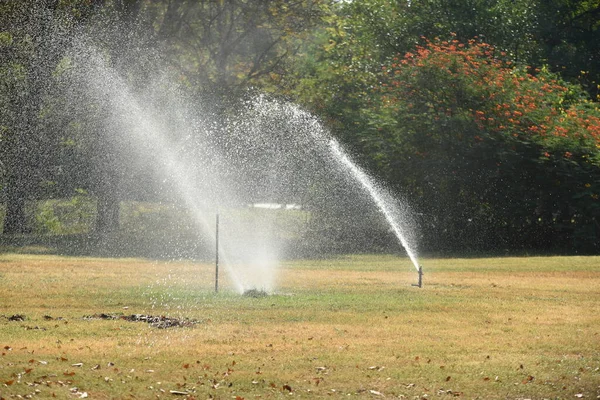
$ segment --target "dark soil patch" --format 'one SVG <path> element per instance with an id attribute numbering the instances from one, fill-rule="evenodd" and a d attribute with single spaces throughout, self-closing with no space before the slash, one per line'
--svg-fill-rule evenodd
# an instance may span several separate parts
<path id="1" fill-rule="evenodd" d="M 98 313 L 88 316 L 84 316 L 85 319 L 123 320 L 133 322 L 145 322 L 156 328 L 163 329 L 174 327 L 185 327 L 192 326 L 198 323 L 199 321 L 187 319 L 187 318 L 182 319 L 178 318 L 163 316 L 156 316 L 140 314 L 125 315 L 115 314 Z"/>
<path id="2" fill-rule="evenodd" d="M 249 289 L 251 290 L 246 290 L 243 294 L 243 296 L 248 297 L 257 298 L 266 297 L 270 295 L 265 291 L 263 290 L 254 289 Z"/>
<path id="3" fill-rule="evenodd" d="M 4 315 L 0 315 L 1 318 L 4 318 L 9 321 L 25 321 L 26 317 L 25 315 L 21 314 L 13 314 L 15 315 L 8 316 Z"/>

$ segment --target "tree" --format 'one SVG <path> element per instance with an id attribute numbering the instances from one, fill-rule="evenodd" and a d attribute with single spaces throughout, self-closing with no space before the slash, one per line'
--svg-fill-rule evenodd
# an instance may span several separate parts
<path id="1" fill-rule="evenodd" d="M 556 0 L 549 1 L 507 0 L 418 0 L 391 2 L 376 0 L 350 2 L 342 7 L 348 17 L 349 32 L 356 32 L 367 39 L 364 43 L 370 42 L 370 46 L 389 50 L 387 54 L 404 53 L 414 46 L 420 37 L 447 37 L 452 31 L 458 40 L 465 42 L 472 38 L 477 37 L 508 53 L 514 61 L 537 67 L 548 65 L 552 71 L 561 74 L 565 79 L 582 84 L 595 101 L 599 92 L 600 75 L 598 58 L 600 53 L 597 37 L 600 26 L 600 5 L 598 1 L 578 1 Z"/>
<path id="2" fill-rule="evenodd" d="M 156 37 L 164 46 L 166 57 L 179 73 L 182 81 L 195 90 L 215 96 L 223 95 L 236 97 L 250 86 L 277 85 L 285 73 L 289 60 L 297 51 L 302 41 L 314 26 L 320 22 L 320 17 L 330 0 L 306 0 L 291 2 L 283 0 L 265 1 L 227 0 L 223 1 L 211 0 L 193 1 L 177 0 L 148 5 L 144 12 L 156 22 Z"/>
<path id="3" fill-rule="evenodd" d="M 573 246 L 585 251 L 596 251 L 600 233 L 598 196 L 600 189 L 600 109 L 586 98 L 581 88 L 566 83 L 547 70 L 528 71 L 515 65 L 492 46 L 473 40 L 468 43 L 452 40 L 427 42 L 385 66 L 381 85 L 372 99 L 374 106 L 363 114 L 370 126 L 365 136 L 365 146 L 388 181 L 409 186 L 420 198 L 420 209 L 426 216 L 425 223 L 428 239 L 438 238 L 450 251 L 466 246 L 474 249 L 513 248 L 556 248 Z"/>
<path id="4" fill-rule="evenodd" d="M 89 170 L 75 163 L 75 143 L 63 135 L 67 127 L 73 122 L 61 107 L 64 103 L 57 82 L 70 64 L 65 53 L 72 45 L 73 40 L 80 32 L 80 27 L 96 13 L 97 2 L 78 0 L 67 1 L 46 0 L 42 1 L 10 1 L 2 3 L 2 25 L 6 30 L 0 33 L 3 58 L 0 65 L 3 93 L 1 105 L 3 113 L 2 133 L 3 137 L 2 160 L 4 168 L 4 194 L 6 205 L 4 233 L 13 234 L 26 233 L 29 229 L 25 209 L 28 201 L 52 196 L 71 195 L 82 183 L 80 170 Z"/>
<path id="5" fill-rule="evenodd" d="M 304 56 L 297 65 L 300 84 L 295 90 L 302 102 L 322 116 L 338 137 L 357 154 L 362 164 L 399 192 L 413 199 L 428 216 L 423 223 L 432 247 L 443 245 L 452 250 L 465 245 L 474 248 L 566 246 L 576 242 L 580 249 L 593 249 L 598 230 L 597 203 L 593 197 L 597 172 L 596 148 L 590 138 L 597 112 L 577 85 L 563 82 L 556 73 L 565 70 L 557 63 L 544 67 L 549 58 L 544 39 L 559 15 L 550 16 L 554 9 L 539 2 L 491 0 L 454 1 L 450 0 L 426 0 L 399 2 L 367 0 L 341 3 L 320 33 L 320 42 L 303 52 Z M 467 142 L 466 138 L 485 137 L 468 109 L 491 113 L 500 113 L 494 108 L 501 95 L 512 108 L 527 85 L 516 86 L 508 83 L 516 76 L 531 84 L 526 90 L 540 100 L 538 113 L 524 113 L 539 125 L 543 114 L 550 117 L 557 126 L 568 125 L 568 140 L 550 145 L 539 140 L 520 140 L 508 133 L 520 126 L 504 121 L 501 135 L 497 134 L 490 140 Z M 450 74 L 440 66 L 433 68 L 397 68 L 406 53 L 416 54 L 419 62 L 426 62 L 414 48 L 428 36 L 437 47 L 435 36 L 459 41 L 450 45 L 467 47 L 483 41 L 493 44 L 479 58 L 477 65 L 462 69 L 460 74 Z M 560 16 L 569 19 L 580 12 L 586 16 L 588 32 L 592 32 L 595 2 L 566 2 L 563 6 L 577 12 Z M 508 87 L 477 81 L 485 76 L 481 68 L 495 58 L 516 63 L 497 65 L 492 63 L 487 73 L 500 74 Z M 542 80 L 547 84 L 553 80 L 566 89 L 551 105 Z M 567 46 L 578 55 L 563 60 L 593 57 L 592 46 Z M 578 119 L 572 114 L 562 122 L 558 116 L 576 111 L 587 117 Z M 441 57 L 441 53 L 425 45 L 420 50 Z M 583 148 L 574 137 L 587 136 Z M 392 104 L 402 105 L 395 115 L 390 110 Z M 480 90 L 487 86 L 487 101 Z M 405 107 L 415 97 L 412 110 Z M 392 85 L 392 74 L 399 74 Z"/>
<path id="6" fill-rule="evenodd" d="M 66 55 L 74 64 L 74 71 L 68 71 L 62 84 L 66 96 L 78 100 L 68 105 L 70 113 L 77 118 L 63 130 L 77 146 L 78 160 L 82 162 L 77 169 L 87 171 L 87 177 L 79 181 L 89 192 L 98 198 L 97 230 L 101 232 L 114 230 L 118 223 L 118 209 L 120 199 L 152 194 L 150 190 L 136 191 L 135 179 L 125 177 L 133 175 L 140 180 L 135 167 L 120 150 L 115 138 L 123 128 L 117 121 L 123 110 L 115 111 L 110 98 L 116 93 L 93 94 L 84 87 L 74 89 L 87 79 L 76 74 L 94 74 L 93 67 L 84 72 L 91 59 L 99 59 L 100 70 L 107 70 L 135 97 L 166 101 L 167 94 L 160 100 L 151 94 L 159 81 L 171 81 L 179 96 L 189 99 L 187 107 L 200 97 L 206 100 L 205 109 L 214 104 L 216 113 L 232 112 L 226 108 L 254 84 L 272 88 L 278 85 L 290 56 L 295 51 L 301 38 L 316 22 L 322 6 L 328 1 L 274 2 L 250 2 L 238 0 L 220 1 L 96 1 L 95 16 L 78 30 L 74 55 Z M 173 142 L 193 142 L 183 134 L 186 130 L 172 128 L 169 133 Z M 77 53 L 89 54 L 94 56 L 77 57 Z M 85 110 L 95 110 L 93 114 L 86 114 Z"/>
<path id="7" fill-rule="evenodd" d="M 8 1 L 2 5 L 2 26 L 8 28 L 1 33 L 2 58 L 0 67 L 2 82 L 2 100 L 1 105 L 3 118 L 2 127 L 2 160 L 4 180 L 4 193 L 6 204 L 6 215 L 3 232 L 10 234 L 26 233 L 28 229 L 25 210 L 26 202 L 43 194 L 53 180 L 54 169 L 51 160 L 51 155 L 56 144 L 52 131 L 44 129 L 44 99 L 52 73 L 60 58 L 57 47 L 64 38 L 63 26 L 57 25 L 54 16 L 59 3 L 52 1 L 37 2 L 35 4 Z"/>
<path id="8" fill-rule="evenodd" d="M 594 100 L 599 100 L 600 90 L 600 44 L 597 39 L 600 32 L 600 1 L 577 1 L 553 0 L 551 1 L 539 1 L 536 8 L 539 22 L 534 38 L 541 48 L 540 58 L 531 62 L 538 65 L 545 63 L 554 71 L 561 74 L 565 79 L 582 84 Z"/>

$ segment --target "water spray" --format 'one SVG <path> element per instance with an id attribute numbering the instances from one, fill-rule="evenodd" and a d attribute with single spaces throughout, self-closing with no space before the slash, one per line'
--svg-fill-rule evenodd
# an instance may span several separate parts
<path id="1" fill-rule="evenodd" d="M 81 104 L 93 103 L 100 99 L 108 99 L 112 117 L 106 120 L 107 126 L 117 126 L 141 162 L 147 159 L 165 167 L 157 169 L 158 177 L 172 183 L 183 204 L 192 211 L 193 220 L 206 238 L 215 235 L 215 294 L 219 291 L 219 268 L 229 273 L 230 281 L 242 294 L 247 287 L 271 289 L 279 249 L 277 241 L 256 243 L 256 232 L 246 232 L 246 227 L 229 220 L 224 239 L 218 237 L 225 232 L 219 225 L 218 207 L 216 221 L 201 209 L 202 204 L 221 204 L 220 198 L 235 199 L 234 204 L 246 201 L 248 188 L 253 191 L 254 181 L 259 182 L 256 193 L 283 198 L 296 195 L 288 192 L 288 187 L 299 188 L 320 183 L 321 174 L 329 174 L 332 167 L 335 174 L 327 179 L 334 180 L 352 178 L 353 185 L 369 194 L 374 205 L 380 210 L 417 270 L 419 270 L 416 254 L 405 234 L 403 219 L 406 214 L 395 198 L 356 165 L 336 141 L 332 139 L 317 119 L 294 105 L 263 99 L 254 100 L 253 106 L 231 121 L 227 120 L 223 127 L 228 132 L 227 141 L 221 142 L 220 130 L 213 129 L 220 121 L 205 120 L 192 109 L 187 109 L 184 98 L 179 98 L 179 90 L 163 92 L 163 81 L 149 85 L 149 96 L 136 96 L 126 80 L 117 73 L 103 56 L 103 52 L 90 48 L 82 41 L 82 52 L 74 52 L 75 65 L 82 65 L 82 71 L 73 75 L 74 83 L 81 86 L 81 100 L 76 96 L 75 110 L 79 110 Z M 274 184 L 263 188 L 264 172 L 278 170 Z M 180 150 L 180 144 L 192 136 L 199 147 Z M 314 164 L 308 162 L 306 168 L 297 168 L 297 159 L 318 157 Z M 178 135 L 171 135 L 173 121 Z M 221 173 L 221 166 L 226 166 L 226 173 Z M 292 180 L 299 185 L 288 185 Z M 201 203 L 197 199 L 208 197 Z M 254 151 L 245 151 L 250 146 Z"/>
<path id="2" fill-rule="evenodd" d="M 420 272 L 420 267 L 414 250 L 413 250 L 404 230 L 402 221 L 397 219 L 397 213 L 394 206 L 395 200 L 391 201 L 387 198 L 385 190 L 381 187 L 355 163 L 351 161 L 349 157 L 343 150 L 338 142 L 334 139 L 330 139 L 328 144 L 331 152 L 335 155 L 335 157 L 352 175 L 363 188 L 370 196 L 377 207 L 385 218 L 396 237 L 405 250 L 408 256 L 416 269 Z"/>

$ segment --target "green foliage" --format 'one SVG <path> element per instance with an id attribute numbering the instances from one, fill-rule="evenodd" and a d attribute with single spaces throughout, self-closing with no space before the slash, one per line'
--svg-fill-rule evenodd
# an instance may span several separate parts
<path id="1" fill-rule="evenodd" d="M 150 3 L 139 2 L 139 19 L 150 21 L 156 39 L 162 46 L 171 67 L 176 70 L 182 83 L 195 93 L 210 93 L 213 99 L 220 94 L 239 95 L 241 91 L 256 85 L 273 88 L 281 84 L 289 62 L 311 30 L 320 21 L 320 17 L 328 8 L 332 0 L 305 0 L 293 2 L 281 0 L 259 0 L 251 3 L 241 0 L 220 1 L 204 0 L 202 1 L 154 2 Z"/>
<path id="2" fill-rule="evenodd" d="M 34 231 L 39 234 L 68 235 L 88 233 L 93 224 L 95 209 L 95 202 L 82 190 L 78 190 L 76 195 L 68 199 L 50 199 L 38 203 L 35 215 L 35 226 Z"/>
<path id="3" fill-rule="evenodd" d="M 507 55 L 486 44 L 472 40 L 466 44 L 454 39 L 449 41 L 434 41 L 396 58 L 383 68 L 382 85 L 372 96 L 373 107 L 366 114 L 368 134 L 364 136 L 364 147 L 371 153 L 378 168 L 389 181 L 401 183 L 419 197 L 430 239 L 437 236 L 450 249 L 466 244 L 474 248 L 513 247 L 578 246 L 579 250 L 595 251 L 598 240 L 598 202 L 600 170 L 600 109 L 588 101 L 579 87 L 567 84 L 546 70 L 528 71 L 504 60 Z M 404 178 L 408 170 L 410 179 Z"/>
<path id="4" fill-rule="evenodd" d="M 53 96 L 52 85 L 57 66 L 62 58 L 62 51 L 74 26 L 74 13 L 78 6 L 86 7 L 77 1 L 68 2 L 42 1 L 22 1 L 8 0 L 0 5 L 0 86 L 0 113 L 3 117 L 0 126 L 0 159 L 2 184 L 6 206 L 5 233 L 26 233 L 28 224 L 25 220 L 25 202 L 54 196 L 59 186 L 46 184 L 50 182 L 56 182 L 61 169 L 58 155 L 61 147 L 58 133 L 60 129 L 52 118 L 52 112 L 45 100 Z M 74 188 L 70 187 L 62 195 Z"/>
<path id="5" fill-rule="evenodd" d="M 587 92 L 596 100 L 600 100 L 600 43 L 597 39 L 600 32 L 600 2 L 596 0 L 575 1 L 559 0 L 539 1 L 536 8 L 538 26 L 535 39 L 541 49 L 540 54 L 541 60 L 535 60 L 531 62 L 545 62 L 556 72 L 560 73 L 565 79 L 578 82 L 583 85 Z"/>
<path id="6" fill-rule="evenodd" d="M 71 91 L 68 80 L 75 61 L 61 53 L 73 35 L 85 34 L 134 90 L 143 90 L 160 52 L 164 67 L 193 95 L 236 96 L 250 87 L 291 97 L 319 115 L 338 137 L 374 175 L 415 200 L 424 215 L 425 248 L 496 247 L 568 247 L 597 252 L 600 194 L 597 103 L 588 101 L 582 88 L 598 101 L 600 3 L 596 1 L 487 0 L 337 1 L 328 0 L 276 1 L 225 1 L 7 0 L 0 2 L 0 181 L 10 233 L 23 233 L 29 225 L 38 233 L 76 233 L 91 229 L 92 205 L 82 194 L 65 201 L 76 187 L 86 188 L 92 197 L 111 197 L 102 202 L 116 207 L 125 198 L 158 201 L 150 172 L 135 170 L 105 137 L 107 108 L 102 99 L 87 99 Z M 121 227 L 146 226 L 144 233 L 153 232 L 169 211 L 143 208 L 139 202 L 136 216 L 124 213 Z M 23 208 L 32 203 L 40 204 L 35 222 L 29 221 Z M 133 59 L 138 67 L 135 74 L 120 68 Z M 435 38 L 451 38 L 446 43 Z"/>

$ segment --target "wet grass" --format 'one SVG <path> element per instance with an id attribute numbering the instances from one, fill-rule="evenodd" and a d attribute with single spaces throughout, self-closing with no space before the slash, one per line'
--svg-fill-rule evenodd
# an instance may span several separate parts
<path id="1" fill-rule="evenodd" d="M 240 296 L 223 276 L 220 293 L 214 294 L 213 265 L 188 262 L 153 262 L 136 259 L 69 258 L 53 256 L 4 254 L 0 258 L 0 398 L 92 398 L 96 399 L 205 398 L 233 399 L 306 397 L 412 398 L 553 399 L 595 398 L 600 395 L 600 257 L 551 257 L 424 260 L 424 289 L 411 286 L 418 278 L 409 260 L 390 256 L 350 256 L 329 260 L 288 261 L 280 268 L 278 293 L 268 296 Z M 195 321 L 191 326 L 160 329 L 134 319 L 84 319 L 96 313 L 165 316 Z M 25 320 L 10 320 L 16 313 L 25 316 Z"/>

